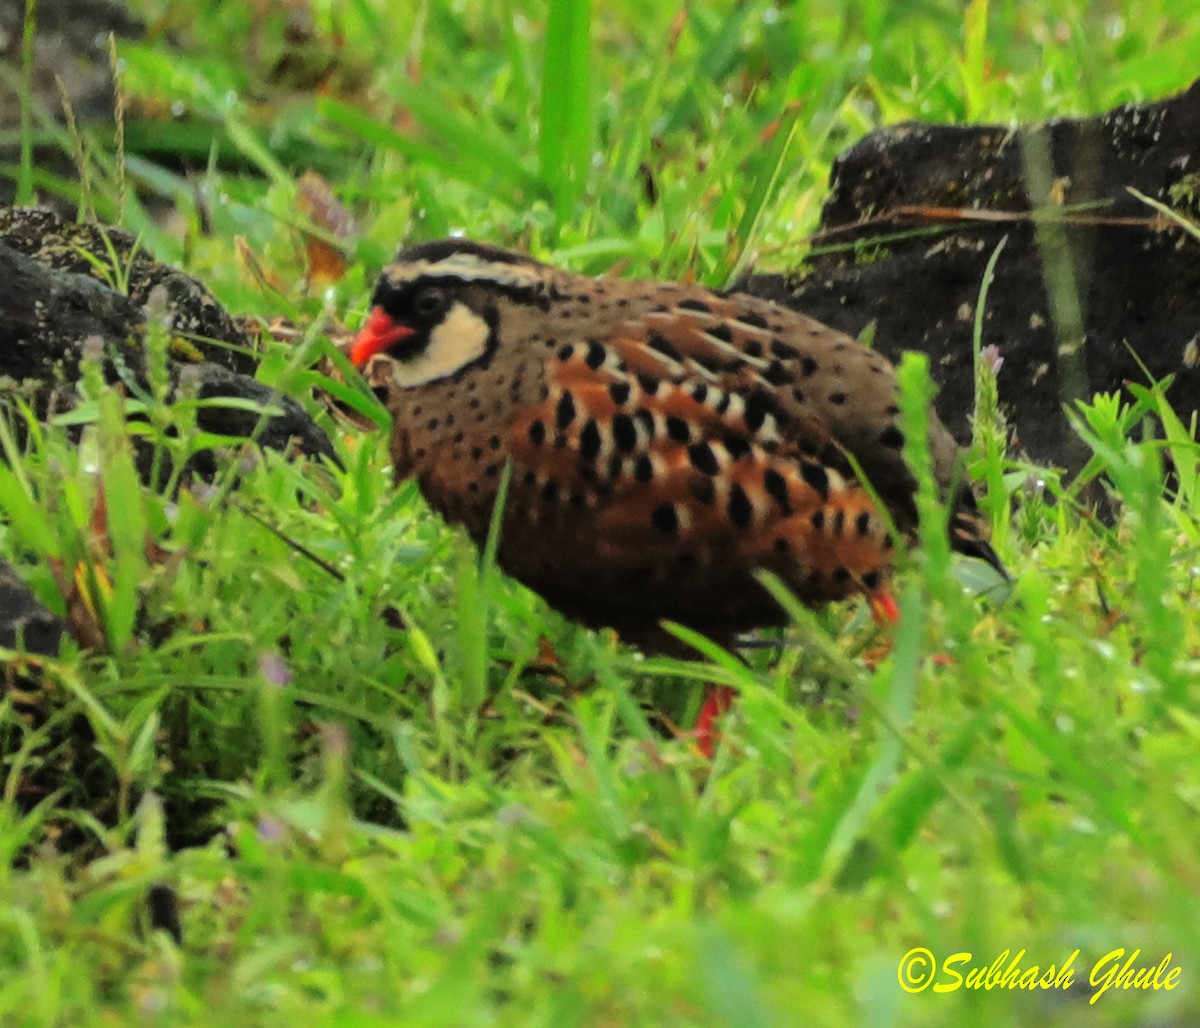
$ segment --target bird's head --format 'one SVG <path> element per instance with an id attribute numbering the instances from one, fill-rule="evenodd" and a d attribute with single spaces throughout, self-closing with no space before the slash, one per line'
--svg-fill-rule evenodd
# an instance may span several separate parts
<path id="1" fill-rule="evenodd" d="M 380 276 L 373 293 L 371 311 L 350 350 L 350 360 L 360 369 L 376 354 L 385 354 L 393 360 L 391 380 L 404 389 L 453 376 L 464 369 L 488 361 L 498 344 L 499 307 L 507 298 L 534 303 L 546 293 L 546 266 L 520 254 L 460 239 L 450 239 L 418 245 L 402 251 Z"/>

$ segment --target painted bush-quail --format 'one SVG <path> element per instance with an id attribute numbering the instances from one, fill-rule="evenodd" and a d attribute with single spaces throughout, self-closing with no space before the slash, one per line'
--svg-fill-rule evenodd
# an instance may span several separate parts
<path id="1" fill-rule="evenodd" d="M 812 319 L 761 299 L 688 285 L 583 277 L 489 245 L 454 238 L 403 249 L 377 280 L 369 317 L 350 350 L 356 366 L 382 353 L 394 428 L 392 455 L 398 477 L 416 476 L 430 506 L 480 540 L 486 535 L 505 461 L 514 463 L 497 553 L 500 566 L 574 620 L 612 628 L 643 649 L 671 648 L 659 619 L 680 622 L 728 645 L 739 631 L 782 623 L 786 616 L 753 575 L 758 568 L 773 571 L 805 602 L 815 604 L 863 592 L 884 605 L 894 542 L 846 457 L 852 454 L 902 533 L 916 532 L 915 483 L 903 459 L 893 367 L 882 355 Z M 952 498 L 951 545 L 1000 568 L 968 485 L 958 484 Z M 944 426 L 931 414 L 930 444 L 939 481 L 947 491 L 955 484 L 958 448 Z"/>

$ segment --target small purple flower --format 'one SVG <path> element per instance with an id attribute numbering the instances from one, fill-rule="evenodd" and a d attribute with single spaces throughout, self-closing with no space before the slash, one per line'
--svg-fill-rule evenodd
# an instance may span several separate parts
<path id="1" fill-rule="evenodd" d="M 258 668 L 260 673 L 269 684 L 282 688 L 290 684 L 292 680 L 292 673 L 282 656 L 275 651 L 260 653 L 258 660 Z"/>
<path id="2" fill-rule="evenodd" d="M 256 832 L 261 842 L 268 844 L 272 844 L 280 842 L 284 839 L 286 832 L 285 824 L 282 820 L 272 815 L 267 814 L 259 818 L 256 827 Z"/>
<path id="3" fill-rule="evenodd" d="M 998 375 L 1001 368 L 1004 362 L 1004 358 L 1000 354 L 999 347 L 993 344 L 987 346 L 982 348 L 980 355 L 981 363 L 990 368 L 992 375 Z"/>

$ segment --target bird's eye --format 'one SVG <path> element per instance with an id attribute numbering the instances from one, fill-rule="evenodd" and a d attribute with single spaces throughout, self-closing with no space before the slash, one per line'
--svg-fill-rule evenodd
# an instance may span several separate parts
<path id="1" fill-rule="evenodd" d="M 416 297 L 413 306 L 414 311 L 419 315 L 428 317 L 439 313 L 443 306 L 443 298 L 440 292 L 433 290 L 425 290 Z"/>

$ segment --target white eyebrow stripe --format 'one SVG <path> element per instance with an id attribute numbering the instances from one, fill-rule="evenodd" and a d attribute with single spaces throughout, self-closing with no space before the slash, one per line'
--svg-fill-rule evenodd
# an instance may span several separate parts
<path id="1" fill-rule="evenodd" d="M 421 260 L 390 265 L 383 272 L 388 281 L 395 285 L 402 285 L 423 278 L 450 278 L 468 281 L 490 281 L 501 285 L 522 288 L 532 288 L 545 282 L 546 269 L 538 265 L 509 264 L 483 260 L 476 255 L 463 253 L 453 255 L 437 261 Z"/>

